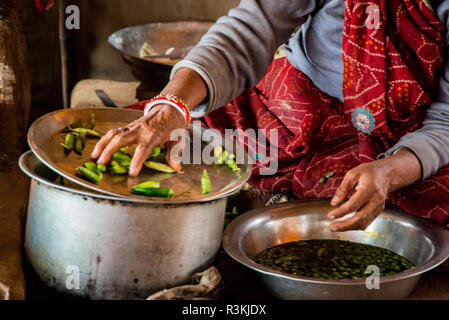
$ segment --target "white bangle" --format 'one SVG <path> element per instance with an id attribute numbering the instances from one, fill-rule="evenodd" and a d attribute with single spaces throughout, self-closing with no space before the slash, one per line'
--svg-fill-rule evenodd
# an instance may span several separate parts
<path id="1" fill-rule="evenodd" d="M 182 102 L 178 101 L 173 101 L 173 98 L 169 97 L 161 96 L 163 97 L 157 97 L 149 101 L 146 105 L 144 109 L 144 115 L 147 115 L 154 106 L 161 104 L 167 104 L 173 107 L 179 111 L 183 116 L 186 120 L 186 125 L 187 127 L 190 121 L 190 115 L 187 108 Z"/>

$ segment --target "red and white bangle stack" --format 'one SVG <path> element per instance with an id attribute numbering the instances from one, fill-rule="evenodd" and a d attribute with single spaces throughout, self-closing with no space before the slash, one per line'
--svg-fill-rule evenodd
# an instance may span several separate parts
<path id="1" fill-rule="evenodd" d="M 190 114 L 189 110 L 186 105 L 182 99 L 173 95 L 169 95 L 168 94 L 164 95 L 159 95 L 155 97 L 148 101 L 149 102 L 145 105 L 144 114 L 145 115 L 147 115 L 154 106 L 161 104 L 167 104 L 175 108 L 180 112 L 182 113 L 185 118 L 186 122 L 186 128 L 188 128 L 190 123 Z"/>

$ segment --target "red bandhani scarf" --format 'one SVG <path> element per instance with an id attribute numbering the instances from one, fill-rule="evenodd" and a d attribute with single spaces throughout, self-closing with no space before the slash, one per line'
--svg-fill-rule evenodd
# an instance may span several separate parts
<path id="1" fill-rule="evenodd" d="M 260 174 L 270 157 L 256 163 L 250 182 L 257 187 L 268 191 L 289 193 L 303 199 L 332 197 L 347 171 L 361 163 L 375 160 L 378 155 L 392 147 L 403 135 L 417 129 L 421 124 L 437 84 L 438 76 L 443 66 L 443 55 L 445 28 L 432 11 L 422 1 L 414 0 L 346 0 L 342 52 L 344 65 L 343 86 L 344 103 L 320 91 L 305 74 L 294 68 L 285 58 L 275 59 L 264 78 L 252 89 L 248 90 L 225 106 L 203 118 L 208 127 L 223 131 L 228 128 L 267 130 L 266 138 L 277 147 L 278 171 L 270 176 Z M 449 223 L 449 167 L 444 167 L 433 177 L 390 195 L 389 201 L 414 214 L 433 218 L 441 222 Z M 335 172 L 324 184 L 322 177 L 328 172 Z M 250 149 L 253 143 L 241 138 L 241 143 Z M 278 139 L 272 139 L 271 129 L 277 129 Z M 258 150 L 264 150 L 264 146 L 260 145 Z M 441 199 L 447 199 L 446 205 Z"/>

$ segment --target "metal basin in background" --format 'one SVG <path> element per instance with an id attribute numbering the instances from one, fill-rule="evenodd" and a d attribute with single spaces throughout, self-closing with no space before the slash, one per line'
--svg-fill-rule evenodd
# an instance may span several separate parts
<path id="1" fill-rule="evenodd" d="M 147 58 L 141 58 L 139 53 L 142 46 L 147 42 L 159 52 L 164 53 L 170 48 L 188 48 L 197 44 L 203 36 L 213 24 L 213 22 L 180 21 L 178 22 L 161 22 L 135 26 L 126 28 L 118 31 L 111 35 L 108 40 L 109 44 L 121 53 L 125 61 L 131 66 L 133 75 L 139 80 L 149 86 L 155 91 L 161 91 L 169 80 L 170 72 L 175 61 L 171 63 L 158 58 L 151 59 Z"/>
<path id="2" fill-rule="evenodd" d="M 235 219 L 225 231 L 223 245 L 228 254 L 237 261 L 254 270 L 263 282 L 276 297 L 283 299 L 399 299 L 406 298 L 417 284 L 421 274 L 436 267 L 449 257 L 449 232 L 437 223 L 406 214 L 397 209 L 387 208 L 369 227 L 366 231 L 356 231 L 333 233 L 329 231 L 330 223 L 326 215 L 332 208 L 327 201 L 305 201 L 278 205 L 251 211 Z M 393 275 L 380 278 L 380 289 L 367 289 L 365 279 L 349 280 L 330 280 L 295 276 L 265 268 L 252 260 L 257 254 L 266 249 L 283 243 L 307 239 L 334 239 L 347 240 L 374 245 L 389 249 L 405 257 L 414 263 L 417 267 Z"/>

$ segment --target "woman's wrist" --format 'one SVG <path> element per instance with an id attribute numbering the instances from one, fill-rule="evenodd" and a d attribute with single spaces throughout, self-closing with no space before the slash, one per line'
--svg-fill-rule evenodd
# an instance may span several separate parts
<path id="1" fill-rule="evenodd" d="M 192 69 L 186 68 L 181 68 L 175 73 L 173 77 L 164 89 L 159 93 L 162 95 L 172 95 L 178 97 L 183 100 L 186 105 L 190 111 L 204 101 L 208 94 L 208 90 L 206 85 L 204 81 L 200 75 Z"/>
<path id="2" fill-rule="evenodd" d="M 422 169 L 421 164 L 419 160 L 415 154 L 410 149 L 406 148 L 400 148 L 395 154 L 385 158 L 381 160 L 389 167 L 390 183 L 390 192 L 395 191 L 402 188 L 410 185 L 418 181 L 422 178 Z"/>

